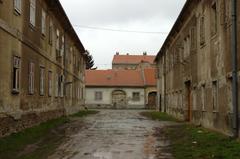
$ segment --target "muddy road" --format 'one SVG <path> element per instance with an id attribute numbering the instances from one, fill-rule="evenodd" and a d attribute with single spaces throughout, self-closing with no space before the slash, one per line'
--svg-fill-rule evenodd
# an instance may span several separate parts
<path id="1" fill-rule="evenodd" d="M 54 154 L 48 157 L 48 159 L 170 159 L 172 158 L 171 154 L 167 153 L 167 148 L 169 144 L 161 134 L 155 134 L 161 129 L 175 123 L 169 122 L 163 122 L 150 120 L 138 114 L 142 111 L 136 110 L 102 110 L 98 114 L 92 115 L 74 122 L 81 122 L 81 128 L 77 128 L 70 129 L 71 133 L 66 138 L 65 142 L 61 145 L 59 147 Z"/>

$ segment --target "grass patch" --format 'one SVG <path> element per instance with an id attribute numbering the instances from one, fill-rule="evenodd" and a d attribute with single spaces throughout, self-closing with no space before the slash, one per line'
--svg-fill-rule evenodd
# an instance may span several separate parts
<path id="1" fill-rule="evenodd" d="M 52 153 L 53 153 L 56 148 L 61 144 L 64 139 L 65 135 L 65 132 L 63 125 L 71 122 L 71 119 L 68 117 L 60 117 L 60 118 L 48 121 L 37 126 L 35 126 L 31 128 L 25 129 L 24 131 L 10 135 L 10 136 L 2 138 L 0 138 L 0 159 L 44 159 Z M 81 111 L 69 117 L 82 117 L 86 116 L 90 114 L 94 114 L 99 113 L 96 111 Z"/>
<path id="2" fill-rule="evenodd" d="M 152 111 L 150 112 L 141 112 L 140 114 L 153 120 L 166 121 L 172 121 L 177 122 L 178 120 L 171 116 L 167 114 L 162 112 Z"/>
<path id="3" fill-rule="evenodd" d="M 163 133 L 165 134 L 167 138 L 171 141 L 171 145 L 170 148 L 172 153 L 176 159 L 239 159 L 240 157 L 240 144 L 238 141 L 231 139 L 228 137 L 218 133 L 209 131 L 205 129 L 196 127 L 192 125 L 181 124 L 181 125 L 166 128 Z"/>
<path id="4" fill-rule="evenodd" d="M 93 115 L 99 113 L 99 111 L 93 110 L 83 110 L 75 114 L 71 115 L 71 117 L 82 117 L 90 115 Z"/>

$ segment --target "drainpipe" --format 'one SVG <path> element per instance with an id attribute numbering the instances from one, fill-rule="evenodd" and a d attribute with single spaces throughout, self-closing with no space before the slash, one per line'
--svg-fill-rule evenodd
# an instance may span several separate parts
<path id="1" fill-rule="evenodd" d="M 233 132 L 234 138 L 238 138 L 239 134 L 239 125 L 238 108 L 238 78 L 237 61 L 237 12 L 237 0 L 232 0 L 232 31 L 231 42 L 232 60 L 232 81 L 232 95 L 233 113 L 234 117 L 232 118 L 234 119 L 233 124 Z"/>

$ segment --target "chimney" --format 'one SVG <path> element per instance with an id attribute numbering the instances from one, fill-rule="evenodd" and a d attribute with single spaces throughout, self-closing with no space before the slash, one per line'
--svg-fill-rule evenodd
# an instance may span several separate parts
<path id="1" fill-rule="evenodd" d="M 119 52 L 116 52 L 116 55 L 119 55 Z"/>
<path id="2" fill-rule="evenodd" d="M 143 52 L 143 55 L 146 56 L 147 54 L 147 52 Z"/>

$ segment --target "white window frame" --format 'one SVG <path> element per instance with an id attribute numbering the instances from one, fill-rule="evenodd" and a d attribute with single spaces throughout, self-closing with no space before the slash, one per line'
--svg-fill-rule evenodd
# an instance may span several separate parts
<path id="1" fill-rule="evenodd" d="M 34 28 L 36 24 L 36 0 L 30 0 L 30 23 Z"/>
<path id="2" fill-rule="evenodd" d="M 15 11 L 19 14 L 21 14 L 22 8 L 22 0 L 14 0 L 14 7 Z"/>
<path id="3" fill-rule="evenodd" d="M 44 35 L 45 37 L 46 33 L 46 20 L 47 14 L 45 10 L 43 9 L 42 8 L 42 13 L 41 26 L 41 31 L 42 35 Z"/>
<path id="4" fill-rule="evenodd" d="M 29 94 L 32 95 L 34 94 L 34 74 L 35 64 L 32 62 L 30 62 L 29 65 Z"/>
<path id="5" fill-rule="evenodd" d="M 44 67 L 40 67 L 40 89 L 39 89 L 41 97 L 42 96 L 44 96 L 45 88 L 44 90 L 45 86 L 45 68 Z"/>
<path id="6" fill-rule="evenodd" d="M 13 70 L 12 85 L 12 89 L 13 93 L 19 93 L 20 87 L 20 64 L 21 60 L 20 62 L 20 57 L 14 56 L 13 59 Z"/>

